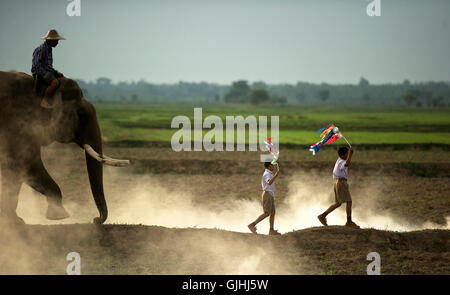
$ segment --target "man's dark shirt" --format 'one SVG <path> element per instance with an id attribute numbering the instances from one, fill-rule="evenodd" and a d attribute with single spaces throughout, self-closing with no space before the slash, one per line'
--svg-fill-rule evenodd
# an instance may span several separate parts
<path id="1" fill-rule="evenodd" d="M 54 74 L 58 72 L 53 68 L 52 63 L 53 65 L 52 48 L 45 42 L 34 50 L 33 54 L 31 71 L 33 75 L 39 75 L 43 77 L 49 74 Z"/>

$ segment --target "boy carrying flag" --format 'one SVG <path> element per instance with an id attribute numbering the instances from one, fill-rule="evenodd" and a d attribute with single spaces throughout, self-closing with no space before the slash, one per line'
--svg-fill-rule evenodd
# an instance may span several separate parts
<path id="1" fill-rule="evenodd" d="M 248 227 L 252 233 L 256 234 L 256 225 L 261 221 L 270 215 L 270 226 L 269 235 L 282 235 L 274 229 L 275 209 L 274 199 L 275 187 L 274 181 L 278 176 L 280 172 L 278 164 L 277 164 L 277 169 L 275 172 L 275 166 L 270 162 L 265 162 L 264 164 L 265 170 L 262 177 L 262 187 L 263 191 L 262 196 L 262 204 L 264 213 L 259 216 L 255 221 L 248 225 Z"/>
<path id="2" fill-rule="evenodd" d="M 333 172 L 334 183 L 335 203 L 328 208 L 324 213 L 318 216 L 319 221 L 325 226 L 327 226 L 326 216 L 337 208 L 341 206 L 342 203 L 346 203 L 347 222 L 346 222 L 345 226 L 358 229 L 360 228 L 357 224 L 353 222 L 351 217 L 352 205 L 352 199 L 349 191 L 349 187 L 347 182 L 348 172 L 348 166 L 349 166 L 354 152 L 354 148 L 350 146 L 350 153 L 348 147 L 340 147 L 338 150 L 338 158 L 335 164 Z"/>

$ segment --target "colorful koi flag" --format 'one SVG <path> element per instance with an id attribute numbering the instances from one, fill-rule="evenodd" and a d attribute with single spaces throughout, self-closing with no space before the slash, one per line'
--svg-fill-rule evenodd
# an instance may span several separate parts
<path id="1" fill-rule="evenodd" d="M 331 124 L 329 125 L 316 131 L 316 133 L 321 132 L 322 132 L 320 136 L 321 140 L 315 144 L 311 146 L 309 150 L 313 153 L 313 155 L 317 154 L 321 147 L 325 145 L 333 142 L 342 137 L 343 137 L 339 132 L 339 130 L 335 125 Z"/>

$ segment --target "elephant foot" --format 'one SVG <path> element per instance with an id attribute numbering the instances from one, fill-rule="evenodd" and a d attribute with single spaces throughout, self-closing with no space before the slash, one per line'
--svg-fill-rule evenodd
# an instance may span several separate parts
<path id="1" fill-rule="evenodd" d="M 69 217 L 70 215 L 65 209 L 64 207 L 55 205 L 49 205 L 47 210 L 46 217 L 47 219 L 52 220 L 59 220 L 64 219 Z"/>
<path id="2" fill-rule="evenodd" d="M 96 224 L 103 224 L 106 220 L 106 218 L 104 217 L 97 217 L 93 219 L 93 223 Z"/>

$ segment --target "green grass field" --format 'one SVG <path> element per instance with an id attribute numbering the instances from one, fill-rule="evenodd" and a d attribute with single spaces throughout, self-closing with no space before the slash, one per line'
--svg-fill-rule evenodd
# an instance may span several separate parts
<path id="1" fill-rule="evenodd" d="M 423 144 L 427 143 L 442 144 L 450 144 L 450 109 L 381 108 L 347 108 L 343 109 L 332 107 L 256 107 L 244 105 L 217 105 L 203 107 L 203 121 L 207 116 L 214 115 L 220 117 L 225 125 L 226 116 L 268 116 L 268 128 L 270 132 L 270 116 L 279 116 L 280 130 L 280 144 L 313 144 L 320 138 L 314 132 L 330 123 L 336 124 L 350 142 L 356 144 Z M 109 142 L 127 140 L 170 142 L 172 135 L 179 129 L 171 129 L 171 121 L 176 116 L 187 116 L 193 126 L 194 106 L 157 105 L 97 104 L 96 109 L 105 141 Z M 203 130 L 204 135 L 209 131 Z"/>

